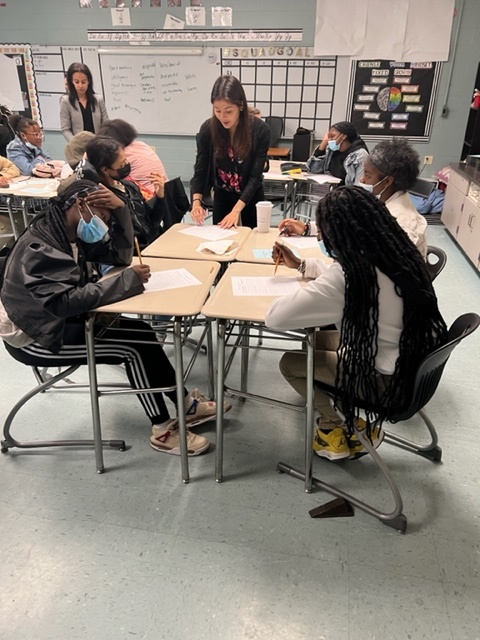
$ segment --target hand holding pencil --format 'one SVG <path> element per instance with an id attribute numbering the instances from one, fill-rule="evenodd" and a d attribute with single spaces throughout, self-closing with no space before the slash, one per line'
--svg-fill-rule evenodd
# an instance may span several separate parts
<path id="1" fill-rule="evenodd" d="M 143 263 L 141 255 L 140 247 L 137 239 L 135 236 L 134 241 L 135 248 L 139 259 L 139 264 L 131 266 L 132 268 L 140 279 L 144 285 L 151 277 L 151 273 L 150 266 Z"/>
<path id="2" fill-rule="evenodd" d="M 275 267 L 274 276 L 276 273 L 279 265 L 283 265 L 289 268 L 297 269 L 300 264 L 301 260 L 295 256 L 292 250 L 286 245 L 279 242 L 276 242 L 273 248 L 272 253 L 272 257 L 275 262 Z"/>

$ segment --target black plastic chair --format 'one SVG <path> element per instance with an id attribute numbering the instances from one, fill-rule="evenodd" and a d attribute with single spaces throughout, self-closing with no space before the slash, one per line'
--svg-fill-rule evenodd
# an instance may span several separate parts
<path id="1" fill-rule="evenodd" d="M 265 122 L 269 125 L 270 129 L 270 138 L 269 147 L 274 148 L 278 147 L 278 143 L 284 131 L 284 121 L 282 117 L 276 116 L 268 116 L 264 118 Z"/>
<path id="2" fill-rule="evenodd" d="M 467 313 L 457 318 L 449 329 L 446 343 L 424 358 L 418 367 L 412 387 L 411 397 L 407 409 L 391 417 L 390 422 L 395 423 L 407 420 L 417 414 L 421 417 L 430 434 L 430 442 L 423 446 L 391 432 L 385 432 L 384 441 L 435 462 L 441 461 L 442 451 L 438 444 L 438 437 L 434 426 L 423 409 L 433 396 L 438 386 L 446 364 L 454 348 L 465 338 L 474 332 L 480 324 L 480 316 L 474 313 Z M 386 513 L 380 511 L 371 505 L 313 477 L 312 484 L 340 498 L 348 507 L 350 503 L 381 521 L 405 534 L 408 521 L 403 513 L 403 503 L 399 488 L 386 464 L 365 435 L 355 429 L 355 433 L 384 475 L 393 494 L 395 503 L 393 511 Z M 283 463 L 279 463 L 277 470 L 287 473 L 305 481 L 305 474 Z M 337 515 L 334 511 L 339 509 L 338 500 L 333 500 L 322 508 L 323 516 Z M 333 397 L 335 396 L 335 387 L 315 381 L 316 386 Z M 365 408 L 365 403 L 360 398 L 357 402 L 358 408 Z"/>
<path id="3" fill-rule="evenodd" d="M 428 244 L 427 251 L 426 266 L 429 274 L 432 281 L 438 276 L 445 266 L 447 259 L 447 255 L 442 249 Z"/>

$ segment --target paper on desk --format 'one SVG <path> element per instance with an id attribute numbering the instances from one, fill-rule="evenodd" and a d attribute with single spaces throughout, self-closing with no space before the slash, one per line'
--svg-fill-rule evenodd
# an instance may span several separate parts
<path id="1" fill-rule="evenodd" d="M 197 248 L 197 252 L 212 253 L 218 255 L 228 255 L 234 252 L 238 247 L 238 242 L 231 240 L 217 240 L 217 241 L 201 243 Z"/>
<path id="2" fill-rule="evenodd" d="M 288 295 L 297 291 L 300 287 L 299 281 L 293 278 L 276 276 L 268 277 L 254 277 L 256 276 L 238 277 L 234 276 L 232 279 L 232 288 L 234 296 L 271 296 L 275 297 Z"/>
<path id="3" fill-rule="evenodd" d="M 193 286 L 203 284 L 185 268 L 184 268 L 161 271 L 155 271 L 151 272 L 151 277 L 145 285 L 145 291 L 150 292 Z"/>
<path id="4" fill-rule="evenodd" d="M 340 179 L 331 175 L 325 174 L 307 174 L 308 181 L 309 180 L 311 180 L 317 182 L 318 184 L 333 183 L 340 183 L 341 181 Z"/>
<path id="5" fill-rule="evenodd" d="M 288 236 L 290 237 L 285 237 L 284 242 L 288 245 L 301 249 L 314 248 L 318 248 L 318 239 L 314 236 Z"/>
<path id="6" fill-rule="evenodd" d="M 186 229 L 181 230 L 180 233 L 187 235 L 199 237 L 212 241 L 216 240 L 220 240 L 236 234 L 237 232 L 236 230 L 228 229 L 224 229 L 215 225 L 208 225 L 204 226 L 193 226 Z"/>
<path id="7" fill-rule="evenodd" d="M 272 250 L 271 248 L 269 249 L 253 249 L 253 253 L 256 259 L 272 259 Z M 298 252 L 294 249 L 292 249 L 292 253 L 298 258 L 300 258 L 300 256 Z"/>

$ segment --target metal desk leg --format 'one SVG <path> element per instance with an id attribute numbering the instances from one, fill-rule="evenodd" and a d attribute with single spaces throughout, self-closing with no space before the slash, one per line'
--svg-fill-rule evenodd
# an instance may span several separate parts
<path id="1" fill-rule="evenodd" d="M 307 335 L 307 381 L 306 414 L 305 437 L 305 491 L 309 493 L 312 491 L 312 471 L 313 449 L 314 415 L 314 369 L 315 329 L 309 329 Z"/>
<path id="2" fill-rule="evenodd" d="M 182 479 L 186 485 L 189 481 L 188 453 L 187 444 L 187 435 L 185 409 L 184 397 L 183 393 L 184 385 L 183 357 L 182 352 L 182 317 L 175 317 L 174 324 L 174 341 L 175 363 L 175 372 L 177 391 L 177 406 L 179 430 L 180 442 L 180 451 Z"/>
<path id="3" fill-rule="evenodd" d="M 207 318 L 206 320 L 207 328 L 207 351 L 208 373 L 208 397 L 215 399 L 215 395 L 214 376 L 215 375 L 214 368 L 213 344 L 212 331 L 212 324 L 211 319 Z"/>
<path id="4" fill-rule="evenodd" d="M 246 392 L 248 385 L 248 374 L 249 352 L 250 328 L 249 323 L 241 323 L 243 336 L 242 337 L 241 361 L 241 385 L 240 387 L 242 392 Z"/>
<path id="5" fill-rule="evenodd" d="M 21 205 L 23 217 L 24 225 L 24 229 L 28 229 L 28 208 L 27 203 L 28 201 L 26 197 L 22 198 Z"/>
<path id="6" fill-rule="evenodd" d="M 103 452 L 102 443 L 99 404 L 99 396 L 95 354 L 94 335 L 94 327 L 95 313 L 87 318 L 85 326 L 86 342 L 88 368 L 89 384 L 91 404 L 95 453 L 97 473 L 102 474 L 104 470 Z"/>
<path id="7" fill-rule="evenodd" d="M 215 478 L 218 483 L 223 482 L 223 423 L 224 389 L 225 367 L 225 343 L 226 323 L 226 319 L 218 319 L 217 363 L 217 385 L 216 400 L 217 404 L 216 427 L 216 448 L 215 471 Z"/>
<path id="8" fill-rule="evenodd" d="M 17 240 L 19 236 L 18 230 L 16 224 L 14 214 L 12 203 L 13 199 L 13 196 L 7 196 L 6 203 L 9 217 L 12 228 L 12 230 L 15 240 Z"/>

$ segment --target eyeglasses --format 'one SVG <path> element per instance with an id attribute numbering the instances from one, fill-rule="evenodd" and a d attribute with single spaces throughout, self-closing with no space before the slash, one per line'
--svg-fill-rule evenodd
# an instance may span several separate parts
<path id="1" fill-rule="evenodd" d="M 34 131 L 28 131 L 24 133 L 26 135 L 37 138 L 43 138 L 44 136 L 44 135 L 43 131 L 36 132 Z"/>

